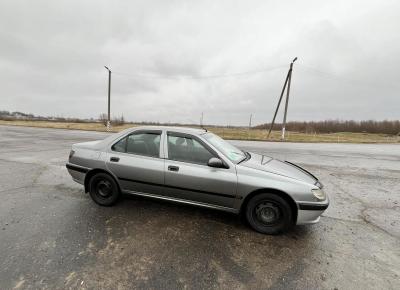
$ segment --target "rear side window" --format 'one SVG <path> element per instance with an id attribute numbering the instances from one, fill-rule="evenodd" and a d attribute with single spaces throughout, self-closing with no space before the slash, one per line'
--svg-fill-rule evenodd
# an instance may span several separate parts
<path id="1" fill-rule="evenodd" d="M 188 137 L 174 136 L 173 134 L 169 134 L 167 138 L 168 142 L 168 158 L 172 160 L 207 165 L 210 158 L 215 157 L 212 153 L 199 142 L 196 139 Z"/>
<path id="2" fill-rule="evenodd" d="M 160 149 L 160 145 L 161 133 L 156 133 L 149 132 L 147 133 L 135 133 L 128 136 L 120 140 L 112 146 L 112 150 L 118 152 L 128 153 L 132 154 L 139 155 L 154 157 L 159 157 Z"/>

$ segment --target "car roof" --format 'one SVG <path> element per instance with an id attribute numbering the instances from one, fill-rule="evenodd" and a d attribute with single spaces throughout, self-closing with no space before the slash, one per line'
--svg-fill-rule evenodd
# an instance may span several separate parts
<path id="1" fill-rule="evenodd" d="M 208 131 L 206 129 L 198 128 L 185 127 L 171 126 L 140 126 L 136 127 L 132 127 L 131 129 L 132 131 L 139 130 L 161 130 L 172 131 L 182 133 L 186 133 L 188 134 L 199 135 L 203 134 Z"/>

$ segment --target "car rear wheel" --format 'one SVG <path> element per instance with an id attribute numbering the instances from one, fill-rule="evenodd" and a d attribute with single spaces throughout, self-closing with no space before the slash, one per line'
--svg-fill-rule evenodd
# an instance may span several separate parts
<path id="1" fill-rule="evenodd" d="M 293 224 L 293 216 L 291 208 L 287 201 L 276 194 L 266 193 L 261 193 L 251 198 L 247 204 L 245 213 L 247 221 L 252 228 L 260 233 L 274 235 L 287 231 Z"/>
<path id="2" fill-rule="evenodd" d="M 93 176 L 90 180 L 89 186 L 89 192 L 92 199 L 98 204 L 104 206 L 110 206 L 116 203 L 120 196 L 120 192 L 118 186 L 113 178 L 109 175 L 105 173 L 98 173 Z"/>

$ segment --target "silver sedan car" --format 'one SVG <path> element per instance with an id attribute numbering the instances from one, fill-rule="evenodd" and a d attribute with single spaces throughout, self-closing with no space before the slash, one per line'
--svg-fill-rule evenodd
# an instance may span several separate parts
<path id="1" fill-rule="evenodd" d="M 85 190 L 98 205 L 107 206 L 114 205 L 123 193 L 132 194 L 221 210 L 243 215 L 254 230 L 267 234 L 277 234 L 285 231 L 295 224 L 306 224 L 318 222 L 321 215 L 330 203 L 322 185 L 316 177 L 301 167 L 287 161 L 280 161 L 270 157 L 241 150 L 214 134 L 204 129 L 197 129 L 174 127 L 160 127 L 146 126 L 131 128 L 110 136 L 103 140 L 73 144 L 66 166 L 74 181 L 84 185 Z"/>

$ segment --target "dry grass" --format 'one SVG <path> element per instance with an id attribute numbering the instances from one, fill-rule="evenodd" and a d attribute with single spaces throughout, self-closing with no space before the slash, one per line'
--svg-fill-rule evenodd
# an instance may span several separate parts
<path id="1" fill-rule="evenodd" d="M 319 142 L 342 143 L 400 143 L 400 136 L 396 136 L 384 134 L 354 133 L 345 132 L 326 134 L 308 134 L 288 131 L 286 135 L 286 141 L 293 142 Z M 40 121 L 22 121 L 24 120 L 6 121 L 0 120 L 0 125 L 7 125 L 33 127 L 65 129 L 87 130 L 94 131 L 107 131 L 104 125 L 100 123 L 74 123 L 62 122 Z M 266 130 L 238 128 L 215 127 L 211 127 L 207 129 L 219 135 L 225 139 L 248 140 L 256 140 L 267 141 L 267 134 Z M 112 132 L 118 132 L 126 128 L 138 126 L 134 124 L 126 124 L 124 125 L 112 127 Z M 271 141 L 280 141 L 281 136 L 279 131 L 273 131 L 269 139 Z"/>
<path id="2" fill-rule="evenodd" d="M 8 121 L 0 120 L 0 125 L 9 125 L 16 126 L 35 127 L 45 128 L 66 129 L 82 130 L 95 131 L 99 131 L 103 132 L 107 130 L 104 125 L 100 123 L 81 123 L 63 122 L 41 121 L 32 121 L 18 120 Z M 112 132 L 118 132 L 122 130 L 136 125 L 132 124 L 127 124 L 125 125 L 112 127 Z"/>

